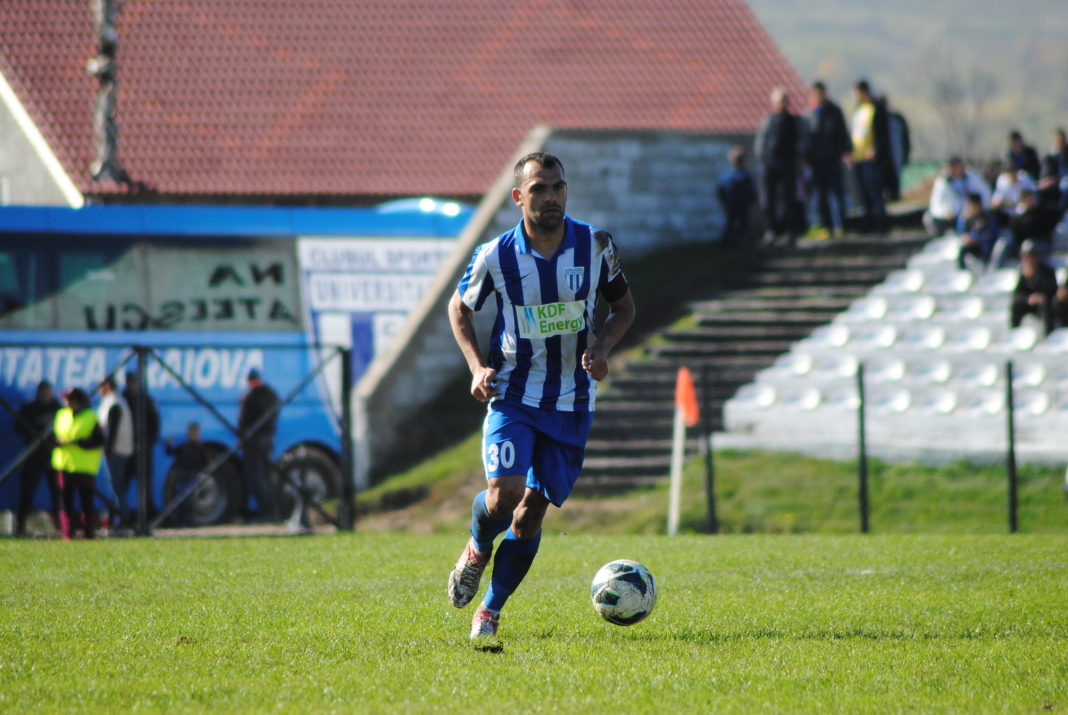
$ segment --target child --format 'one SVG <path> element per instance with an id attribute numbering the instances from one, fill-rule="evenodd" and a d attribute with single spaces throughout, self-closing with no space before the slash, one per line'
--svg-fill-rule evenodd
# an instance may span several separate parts
<path id="1" fill-rule="evenodd" d="M 720 177 L 717 188 L 717 193 L 726 215 L 726 219 L 721 240 L 725 246 L 730 246 L 744 240 L 748 234 L 751 209 L 757 198 L 755 185 L 752 176 L 746 167 L 747 159 L 745 149 L 740 146 L 735 146 L 728 152 L 728 160 L 732 168 Z"/>
<path id="2" fill-rule="evenodd" d="M 167 454 L 175 457 L 173 468 L 176 474 L 175 487 L 175 496 L 183 494 L 195 484 L 201 471 L 210 463 L 210 457 L 207 448 L 201 441 L 201 433 L 199 423 L 192 422 L 187 426 L 185 443 L 175 445 L 173 438 L 167 440 L 165 448 Z M 176 511 L 176 521 L 181 526 L 193 526 L 192 515 L 193 501 L 191 497 L 184 500 Z"/>

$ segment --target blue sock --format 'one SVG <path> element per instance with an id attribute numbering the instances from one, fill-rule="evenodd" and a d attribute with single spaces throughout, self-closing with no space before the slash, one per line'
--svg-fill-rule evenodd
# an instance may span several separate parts
<path id="1" fill-rule="evenodd" d="M 512 513 L 500 518 L 495 518 L 488 512 L 485 501 L 486 492 L 484 489 L 475 496 L 472 506 L 472 523 L 470 532 L 480 553 L 487 554 L 492 550 L 495 538 L 501 533 L 508 529 L 511 524 L 512 518 Z"/>
<path id="2" fill-rule="evenodd" d="M 482 604 L 492 611 L 499 612 L 508 598 L 516 589 L 527 573 L 537 553 L 541 538 L 541 533 L 532 539 L 524 540 L 517 537 L 513 530 L 509 528 L 495 555 L 490 586 Z"/>

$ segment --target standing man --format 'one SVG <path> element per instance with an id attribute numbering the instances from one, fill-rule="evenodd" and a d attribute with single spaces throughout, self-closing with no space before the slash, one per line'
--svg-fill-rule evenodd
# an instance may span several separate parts
<path id="1" fill-rule="evenodd" d="M 275 517 L 275 501 L 270 472 L 273 460 L 274 442 L 279 411 L 273 409 L 279 400 L 273 389 L 263 382 L 259 369 L 251 368 L 247 376 L 248 390 L 241 400 L 238 425 L 241 436 L 245 438 L 243 453 L 246 493 L 252 494 L 257 502 L 256 521 L 273 521 Z M 267 413 L 272 413 L 255 431 L 250 431 Z"/>
<path id="2" fill-rule="evenodd" d="M 64 540 L 71 540 L 79 522 L 79 511 L 75 506 L 75 497 L 79 497 L 82 517 L 82 528 L 87 539 L 94 538 L 96 517 L 95 496 L 95 479 L 101 465 L 104 436 L 92 409 L 88 395 L 82 389 L 76 388 L 63 394 L 65 406 L 56 412 L 53 428 L 56 445 L 52 452 L 52 465 L 57 473 L 57 479 L 61 493 L 62 509 L 60 513 L 61 530 Z"/>
<path id="3" fill-rule="evenodd" d="M 843 234 L 846 209 L 843 160 L 852 150 L 852 142 L 842 109 L 828 97 L 825 84 L 820 80 L 812 84 L 811 108 L 808 119 L 809 135 L 807 158 L 812 174 L 812 184 L 816 199 L 822 228 L 821 237 L 835 236 L 839 237 Z"/>
<path id="4" fill-rule="evenodd" d="M 141 398 L 142 387 L 140 377 L 136 371 L 126 372 L 125 385 L 122 395 L 126 402 L 131 415 L 135 433 L 135 448 L 127 465 L 126 481 L 128 485 L 132 479 L 140 486 L 138 469 L 140 461 L 140 447 L 143 443 L 145 449 L 147 484 L 153 474 L 153 452 L 160 435 L 160 415 L 156 403 L 146 390 Z M 144 422 L 145 434 L 141 440 L 137 439 L 137 431 L 140 424 L 139 414 L 140 406 L 139 399 L 143 399 L 146 410 Z M 151 509 L 151 489 L 149 489 L 148 502 Z"/>
<path id="5" fill-rule="evenodd" d="M 799 172 L 804 157 L 806 142 L 806 125 L 802 118 L 789 110 L 789 95 L 782 88 L 775 88 L 770 95 L 771 112 L 763 118 L 755 139 L 754 152 L 757 161 L 762 164 L 764 197 L 767 228 L 765 243 L 772 243 L 785 233 L 788 245 L 794 246 L 799 226 L 804 223 L 804 205 L 799 199 Z"/>
<path id="6" fill-rule="evenodd" d="M 878 148 L 885 133 L 885 108 L 880 112 L 872 96 L 870 85 L 866 80 L 859 80 L 854 87 L 854 95 L 857 105 L 852 118 L 852 130 L 851 134 L 853 149 L 852 155 L 853 173 L 864 209 L 863 228 L 865 232 L 885 232 L 888 228 L 883 193 L 884 189 L 882 171 L 879 163 Z"/>
<path id="7" fill-rule="evenodd" d="M 41 476 L 44 475 L 51 497 L 51 516 L 55 529 L 60 529 L 59 515 L 60 497 L 55 471 L 51 467 L 52 442 L 45 439 L 24 462 L 21 473 L 21 489 L 19 505 L 17 513 L 15 535 L 23 537 L 26 533 L 26 520 L 33 507 L 33 499 Z M 43 381 L 38 384 L 34 400 L 23 405 L 20 409 L 15 429 L 23 438 L 27 446 L 35 442 L 41 435 L 52 428 L 55 415 L 62 405 L 56 400 L 51 382 Z"/>
<path id="8" fill-rule="evenodd" d="M 130 511 L 128 507 L 127 497 L 129 489 L 127 466 L 134 451 L 134 428 L 132 414 L 124 398 L 118 393 L 114 379 L 108 375 L 100 385 L 99 392 L 101 399 L 97 409 L 98 423 L 103 426 L 105 441 L 104 455 L 106 460 L 118 509 L 116 513 L 111 514 L 109 527 L 116 535 L 124 532 L 130 524 Z"/>
<path id="9" fill-rule="evenodd" d="M 515 164 L 512 198 L 523 214 L 519 225 L 478 248 L 448 306 L 452 330 L 472 374 L 471 393 L 478 401 L 489 402 L 481 450 L 488 485 L 473 500 L 471 536 L 448 580 L 448 593 L 454 606 L 464 608 L 477 594 L 482 573 L 490 560 L 496 536 L 506 533 L 495 555 L 490 587 L 472 619 L 471 639 L 491 638 L 496 634 L 500 610 L 528 572 L 540 544 L 542 520 L 550 503 L 561 507 L 580 472 L 595 403 L 596 383 L 608 374 L 608 356 L 633 321 L 635 307 L 610 234 L 566 216 L 567 185 L 562 163 L 552 154 L 538 152 L 525 156 Z M 472 315 L 492 296 L 498 310 L 487 357 L 479 348 Z M 600 295 L 609 305 L 609 313 L 599 335 L 591 325 Z"/>

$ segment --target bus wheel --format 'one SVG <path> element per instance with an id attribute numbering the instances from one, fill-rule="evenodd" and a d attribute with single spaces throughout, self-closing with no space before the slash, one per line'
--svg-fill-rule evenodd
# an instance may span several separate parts
<path id="1" fill-rule="evenodd" d="M 201 526 L 232 521 L 244 500 L 244 491 L 240 473 L 236 465 L 229 460 L 218 467 L 213 474 L 208 475 L 186 500 L 188 520 L 187 526 Z M 179 493 L 178 476 L 176 469 L 172 466 L 165 478 L 164 495 L 168 504 Z M 183 509 L 179 507 L 168 518 L 168 525 L 182 525 L 179 518 Z M 223 449 L 209 446 L 209 454 L 213 457 Z"/>
<path id="2" fill-rule="evenodd" d="M 335 498 L 340 494 L 341 472 L 335 460 L 323 449 L 312 446 L 299 445 L 284 453 L 276 465 L 279 473 L 289 478 L 280 480 L 278 487 L 278 501 L 280 513 L 283 519 L 288 518 L 294 507 L 294 485 L 299 484 L 302 475 L 307 490 L 313 501 L 321 503 L 325 500 Z"/>

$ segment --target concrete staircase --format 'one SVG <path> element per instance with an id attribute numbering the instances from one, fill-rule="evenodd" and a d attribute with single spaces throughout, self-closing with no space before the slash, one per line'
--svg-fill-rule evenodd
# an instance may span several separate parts
<path id="1" fill-rule="evenodd" d="M 675 378 L 678 367 L 685 364 L 694 372 L 699 398 L 709 407 L 712 430 L 720 430 L 723 404 L 741 386 L 751 381 L 757 371 L 770 365 L 796 341 L 828 322 L 904 262 L 927 241 L 922 234 L 911 232 L 888 236 L 854 237 L 765 252 L 743 273 L 721 290 L 691 302 L 692 321 L 683 321 L 688 327 L 664 330 L 646 344 L 643 359 L 633 361 L 613 377 L 598 398 L 597 413 L 591 432 L 583 474 L 576 487 L 583 492 L 604 492 L 646 485 L 665 479 L 669 471 Z M 697 445 L 697 434 L 691 434 L 691 445 Z M 707 395 L 701 385 L 707 376 Z"/>

